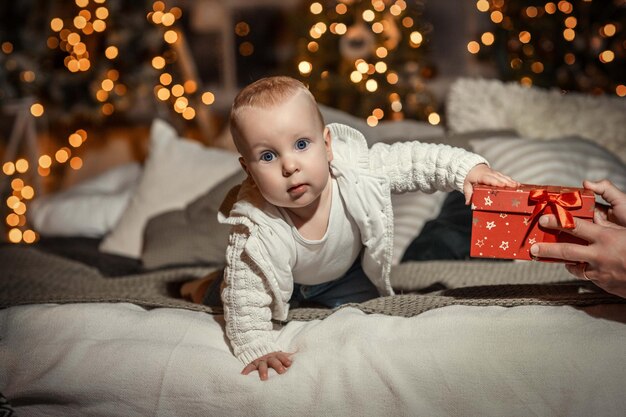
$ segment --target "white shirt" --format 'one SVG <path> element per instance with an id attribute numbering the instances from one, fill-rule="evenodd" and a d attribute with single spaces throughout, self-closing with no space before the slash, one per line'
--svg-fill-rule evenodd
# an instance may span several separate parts
<path id="1" fill-rule="evenodd" d="M 352 265 L 361 251 L 362 245 L 358 227 L 353 218 L 346 212 L 345 204 L 338 189 L 335 178 L 331 178 L 331 205 L 328 224 L 326 232 L 320 240 L 308 240 L 301 235 L 284 209 L 280 209 L 281 214 L 291 227 L 297 254 L 295 264 L 292 269 L 294 283 L 308 285 L 315 285 L 331 281 L 342 277 Z M 344 256 L 336 256 L 339 252 Z"/>

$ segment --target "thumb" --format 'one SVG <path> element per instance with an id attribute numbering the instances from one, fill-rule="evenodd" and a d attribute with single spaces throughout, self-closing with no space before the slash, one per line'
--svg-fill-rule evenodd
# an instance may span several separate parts
<path id="1" fill-rule="evenodd" d="M 609 228 L 614 229 L 624 229 L 624 227 L 614 223 L 607 219 L 603 217 L 600 213 L 594 211 L 594 215 L 593 222 L 598 225 Z"/>
<path id="2" fill-rule="evenodd" d="M 613 183 L 606 179 L 596 182 L 585 180 L 582 185 L 587 189 L 588 189 L 599 195 L 607 202 L 612 206 L 622 197 L 623 193 L 621 193 Z"/>

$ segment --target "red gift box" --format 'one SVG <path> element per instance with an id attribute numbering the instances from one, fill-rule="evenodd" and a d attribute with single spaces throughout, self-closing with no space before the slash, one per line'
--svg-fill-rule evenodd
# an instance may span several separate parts
<path id="1" fill-rule="evenodd" d="M 534 242 L 568 242 L 586 244 L 588 243 L 565 232 L 539 227 L 538 220 L 542 214 L 555 214 L 562 227 L 573 228 L 573 217 L 592 221 L 595 202 L 594 192 L 580 188 L 523 184 L 516 188 L 475 185 L 472 200 L 473 217 L 470 256 L 482 258 L 517 259 L 529 260 L 533 259 L 528 251 Z"/>

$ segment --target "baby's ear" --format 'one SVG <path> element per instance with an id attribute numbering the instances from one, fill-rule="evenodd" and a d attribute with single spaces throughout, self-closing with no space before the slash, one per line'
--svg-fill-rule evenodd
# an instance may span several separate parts
<path id="1" fill-rule="evenodd" d="M 327 158 L 329 162 L 333 160 L 332 143 L 332 139 L 329 127 L 325 127 L 324 132 L 324 140 L 327 156 Z"/>
<path id="2" fill-rule="evenodd" d="M 245 160 L 243 157 L 239 157 L 239 162 L 242 168 L 246 173 L 246 174 L 250 175 L 250 174 L 247 167 Z"/>

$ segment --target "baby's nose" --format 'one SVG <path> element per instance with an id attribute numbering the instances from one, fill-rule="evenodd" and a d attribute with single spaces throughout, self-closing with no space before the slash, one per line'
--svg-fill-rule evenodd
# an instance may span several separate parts
<path id="1" fill-rule="evenodd" d="M 299 169 L 299 165 L 297 159 L 297 158 L 292 157 L 288 157 L 283 159 L 283 175 L 288 176 L 292 175 L 293 173 L 298 171 Z"/>

